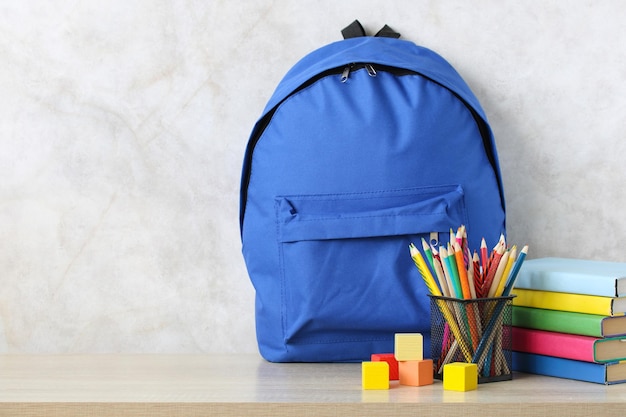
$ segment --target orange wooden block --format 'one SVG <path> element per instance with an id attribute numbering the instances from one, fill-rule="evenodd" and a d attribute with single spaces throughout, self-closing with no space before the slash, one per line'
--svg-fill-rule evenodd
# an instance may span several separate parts
<path id="1" fill-rule="evenodd" d="M 433 363 L 432 359 L 422 359 L 424 360 L 406 361 L 402 361 L 398 362 L 399 372 L 399 382 L 401 385 L 416 386 L 421 386 L 433 384 Z"/>
<path id="2" fill-rule="evenodd" d="M 398 363 L 395 357 L 394 353 L 381 353 L 377 354 L 371 354 L 371 361 L 386 361 L 389 365 L 389 380 L 398 380 L 399 378 Z"/>

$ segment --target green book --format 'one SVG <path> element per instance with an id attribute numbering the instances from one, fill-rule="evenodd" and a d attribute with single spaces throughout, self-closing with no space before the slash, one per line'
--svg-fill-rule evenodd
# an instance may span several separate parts
<path id="1" fill-rule="evenodd" d="M 613 337 L 626 335 L 626 316 L 608 316 L 553 310 L 541 309 L 514 305 L 512 308 L 512 325 L 515 326 L 557 332 L 575 334 L 598 337 Z"/>

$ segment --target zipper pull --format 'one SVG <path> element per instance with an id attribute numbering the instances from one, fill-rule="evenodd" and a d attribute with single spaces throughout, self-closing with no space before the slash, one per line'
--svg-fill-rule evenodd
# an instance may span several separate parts
<path id="1" fill-rule="evenodd" d="M 373 66 L 370 64 L 365 64 L 365 67 L 370 77 L 376 77 L 377 75 L 377 73 Z"/>
<path id="2" fill-rule="evenodd" d="M 340 81 L 343 83 L 344 83 L 348 80 L 349 76 L 352 66 L 352 64 L 344 68 L 344 69 L 341 75 Z"/>
<path id="3" fill-rule="evenodd" d="M 439 236 L 438 232 L 430 232 L 429 241 L 430 245 L 436 247 L 439 245 Z"/>

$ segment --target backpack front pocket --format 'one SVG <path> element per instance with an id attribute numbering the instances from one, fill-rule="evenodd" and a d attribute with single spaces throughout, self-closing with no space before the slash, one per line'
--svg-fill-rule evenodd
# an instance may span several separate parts
<path id="1" fill-rule="evenodd" d="M 428 332 L 430 328 L 429 300 L 425 286 L 421 281 L 409 255 L 408 244 L 434 232 L 444 233 L 467 222 L 462 188 L 457 185 L 414 188 L 379 192 L 314 195 L 282 196 L 276 198 L 277 232 L 279 249 L 282 293 L 281 298 L 283 332 L 286 345 L 357 342 L 366 340 L 389 339 L 396 332 L 411 331 Z"/>

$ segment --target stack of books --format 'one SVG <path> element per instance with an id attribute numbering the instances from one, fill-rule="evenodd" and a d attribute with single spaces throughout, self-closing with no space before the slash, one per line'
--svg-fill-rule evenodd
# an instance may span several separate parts
<path id="1" fill-rule="evenodd" d="M 513 370 L 523 372 L 607 384 L 626 382 L 626 284 L 626 263 L 608 262 L 561 258 L 541 258 L 526 261 L 521 269 L 513 292 L 512 331 Z"/>

